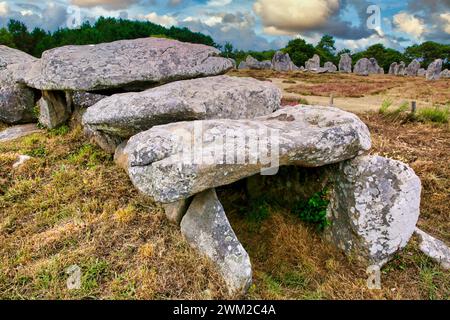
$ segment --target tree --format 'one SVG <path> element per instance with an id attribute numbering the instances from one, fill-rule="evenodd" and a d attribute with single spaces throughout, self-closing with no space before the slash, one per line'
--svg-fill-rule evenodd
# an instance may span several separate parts
<path id="1" fill-rule="evenodd" d="M 234 49 L 232 44 L 228 42 L 224 45 L 224 48 L 223 53 L 225 57 L 230 58 L 232 55 Z"/>
<path id="2" fill-rule="evenodd" d="M 27 28 L 25 24 L 19 21 L 15 20 L 10 20 L 8 24 L 8 30 L 12 37 L 14 42 L 15 46 L 19 49 L 30 54 L 32 53 L 33 47 L 32 38 L 31 36 L 28 32 Z"/>
<path id="3" fill-rule="evenodd" d="M 290 56 L 294 64 L 295 64 L 299 67 L 304 66 L 306 61 L 312 57 L 316 52 L 316 50 L 313 45 L 307 43 L 304 39 L 299 38 L 290 41 L 287 46 L 283 51 L 285 53 L 289 53 Z"/>
<path id="4" fill-rule="evenodd" d="M 13 37 L 6 28 L 1 28 L 0 31 L 0 44 L 3 45 L 13 48 L 16 48 Z"/>
<path id="5" fill-rule="evenodd" d="M 355 63 L 362 58 L 375 58 L 380 66 L 387 72 L 392 62 L 398 62 L 403 61 L 408 64 L 411 60 L 406 59 L 404 55 L 400 52 L 393 49 L 387 48 L 382 44 L 376 44 L 371 46 L 364 51 L 357 53 L 352 56 L 353 60 L 353 63 Z"/>
<path id="6" fill-rule="evenodd" d="M 419 59 L 422 61 L 422 66 L 426 68 L 426 67 L 436 59 L 444 59 L 444 68 L 450 68 L 450 45 L 440 44 L 432 41 L 428 41 L 419 45 L 415 45 L 408 47 L 405 51 L 405 56 L 408 60 Z"/>

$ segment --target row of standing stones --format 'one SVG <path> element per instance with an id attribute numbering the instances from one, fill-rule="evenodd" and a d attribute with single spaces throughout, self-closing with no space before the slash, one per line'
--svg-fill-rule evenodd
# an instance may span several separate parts
<path id="1" fill-rule="evenodd" d="M 277 193 L 288 202 L 298 198 L 307 199 L 326 186 L 332 185 L 328 215 L 331 224 L 324 233 L 324 238 L 345 252 L 370 265 L 382 266 L 407 244 L 416 229 L 420 208 L 421 182 L 412 169 L 403 163 L 382 157 L 368 155 L 371 145 L 370 133 L 366 125 L 355 115 L 336 108 L 304 105 L 281 108 L 281 91 L 271 83 L 249 78 L 239 78 L 222 75 L 234 67 L 234 61 L 220 57 L 216 48 L 164 39 L 148 38 L 85 46 L 67 46 L 46 51 L 39 60 L 14 49 L 0 46 L 0 120 L 12 124 L 36 121 L 33 111 L 36 102 L 39 107 L 39 122 L 50 129 L 66 122 L 69 118 L 82 124 L 87 136 L 105 150 L 113 154 L 117 164 L 127 172 L 134 186 L 141 192 L 162 205 L 169 220 L 179 225 L 187 241 L 215 263 L 232 293 L 245 293 L 252 281 L 252 270 L 249 256 L 235 235 L 216 193 L 216 188 L 243 181 L 250 195 Z M 246 141 L 263 141 L 261 132 L 277 132 L 277 176 L 260 175 L 268 165 Z M 418 230 L 425 251 L 445 267 L 449 265 L 449 250 L 443 243 Z M 274 140 L 267 140 L 263 151 L 275 150 Z M 230 142 L 230 131 L 233 138 L 245 138 L 241 146 Z M 288 71 L 292 66 L 287 59 L 277 57 Z M 200 153 L 201 159 L 213 157 L 212 161 L 193 161 Z M 225 161 L 228 154 L 243 161 Z"/>
<path id="2" fill-rule="evenodd" d="M 272 61 L 267 60 L 261 62 L 250 56 L 244 61 L 239 64 L 239 69 L 272 70 L 281 72 L 290 71 L 308 71 L 316 73 L 332 73 L 337 72 L 348 73 L 352 73 L 352 59 L 349 54 L 342 54 L 340 59 L 338 67 L 331 62 L 326 62 L 322 68 L 320 58 L 317 54 L 305 63 L 305 67 L 298 67 L 292 62 L 288 53 L 277 52 Z M 438 80 L 442 78 L 450 78 L 450 72 L 448 69 L 442 70 L 443 61 L 439 58 L 430 64 L 427 70 L 422 68 L 419 60 L 414 59 L 407 67 L 403 61 L 399 63 L 395 62 L 391 64 L 389 71 L 389 75 L 402 76 L 418 76 L 425 77 L 429 80 Z M 363 58 L 357 61 L 353 69 L 353 73 L 358 75 L 367 76 L 371 74 L 385 74 L 384 69 L 379 66 L 375 58 Z"/>

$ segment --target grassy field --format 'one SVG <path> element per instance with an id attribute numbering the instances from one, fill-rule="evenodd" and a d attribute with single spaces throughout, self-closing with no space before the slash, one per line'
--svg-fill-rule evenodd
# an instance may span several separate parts
<path id="1" fill-rule="evenodd" d="M 335 104 L 348 111 L 359 113 L 367 111 L 377 111 L 385 99 L 392 100 L 395 105 L 399 105 L 406 101 L 416 100 L 419 107 L 431 107 L 435 105 L 445 105 L 450 104 L 450 79 L 442 79 L 438 81 L 427 81 L 422 77 L 397 77 L 386 75 L 372 75 L 368 77 L 364 77 L 351 74 L 317 74 L 301 72 L 280 73 L 275 71 L 262 70 L 238 70 L 230 72 L 230 75 L 237 76 L 253 77 L 261 80 L 270 81 L 283 89 L 284 97 L 291 100 L 306 99 L 310 104 L 329 105 L 330 95 L 334 96 Z"/>
<path id="2" fill-rule="evenodd" d="M 85 140 L 81 128 L 74 126 L 32 135 L 13 142 L 0 144 L 0 299 L 194 299 L 243 298 L 227 296 L 224 284 L 212 265 L 187 245 L 177 228 L 166 221 L 162 209 L 136 192 L 124 172 L 115 166 L 110 156 Z M 302 222 L 287 208 L 264 206 L 258 209 L 262 213 L 255 218 L 244 199 L 242 189 L 222 188 L 219 194 L 235 231 L 250 255 L 254 272 L 254 283 L 245 299 L 450 299 L 450 273 L 443 270 L 418 250 L 417 239 L 413 238 L 409 246 L 382 270 L 382 290 L 367 290 L 365 268 L 324 242 L 315 228 Z M 450 124 L 440 124 L 398 121 L 376 113 L 364 113 L 359 115 L 370 128 L 374 145 L 372 153 L 404 161 L 413 167 L 423 182 L 423 191 L 419 226 L 424 230 L 450 244 Z M 76 264 L 82 268 L 82 286 L 80 290 L 69 291 L 66 286 L 67 268 Z M 28 154 L 34 158 L 18 169 L 11 169 L 19 154 Z"/>

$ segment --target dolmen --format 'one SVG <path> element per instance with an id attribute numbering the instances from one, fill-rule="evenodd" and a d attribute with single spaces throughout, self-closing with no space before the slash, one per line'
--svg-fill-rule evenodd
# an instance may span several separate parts
<path id="1" fill-rule="evenodd" d="M 216 189 L 236 182 L 271 177 L 284 186 L 284 193 L 306 198 L 308 186 L 323 187 L 311 171 L 317 172 L 330 187 L 329 225 L 323 233 L 324 238 L 347 254 L 368 265 L 382 266 L 406 245 L 414 232 L 419 215 L 421 183 L 411 168 L 401 162 L 370 155 L 371 139 L 369 129 L 356 115 L 331 107 L 302 105 L 281 108 L 281 90 L 271 83 L 249 78 L 230 77 L 224 74 L 235 66 L 232 60 L 221 57 L 217 48 L 165 39 L 148 38 L 85 46 L 68 46 L 47 51 L 39 61 L 4 48 L 6 59 L 0 60 L 8 78 L 8 85 L 32 92 L 34 101 L 39 100 L 39 119 L 47 128 L 58 126 L 77 114 L 88 138 L 108 152 L 113 153 L 116 163 L 125 170 L 138 191 L 161 205 L 168 219 L 179 226 L 187 242 L 214 263 L 222 275 L 231 294 L 244 294 L 252 283 L 251 259 L 230 225 Z M 309 177 L 294 187 L 282 181 L 286 176 L 293 180 L 295 170 L 303 172 Z M 279 56 L 278 62 L 285 62 L 286 57 Z M 374 69 L 378 66 L 367 59 Z M 2 104 L 1 115 L 6 114 Z"/>

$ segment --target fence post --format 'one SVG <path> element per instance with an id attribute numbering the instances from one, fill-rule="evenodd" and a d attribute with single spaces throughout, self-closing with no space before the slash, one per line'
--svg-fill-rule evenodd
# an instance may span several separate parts
<path id="1" fill-rule="evenodd" d="M 412 101 L 411 106 L 411 110 L 412 114 L 415 114 L 417 110 L 417 105 L 416 101 Z"/>

